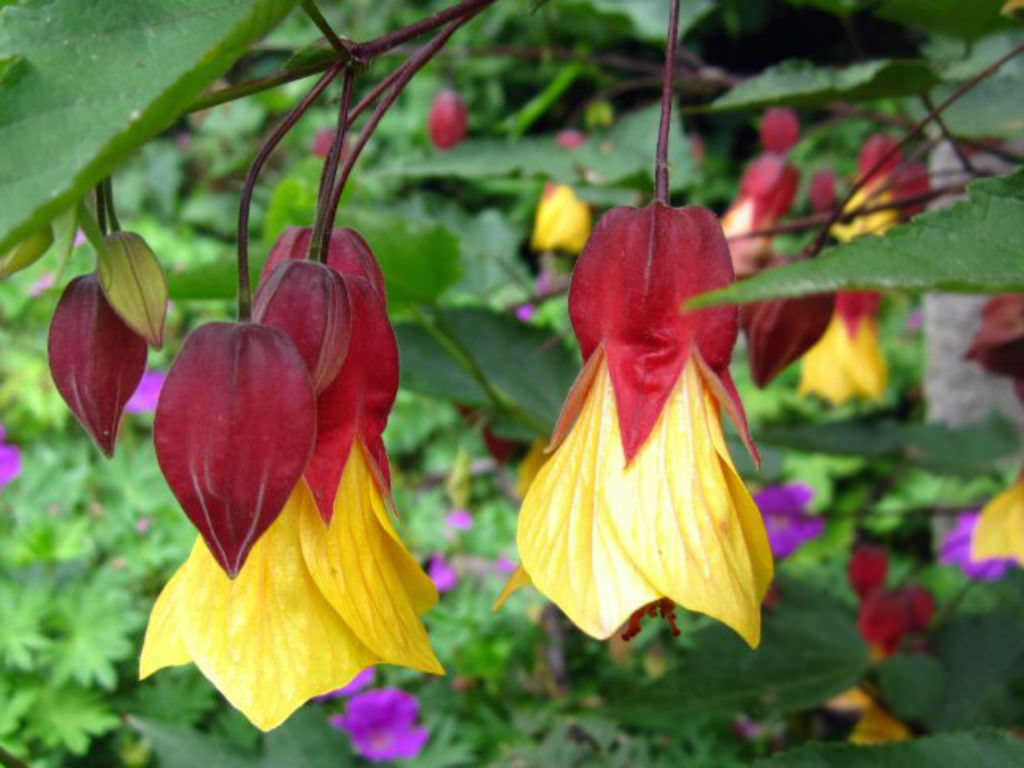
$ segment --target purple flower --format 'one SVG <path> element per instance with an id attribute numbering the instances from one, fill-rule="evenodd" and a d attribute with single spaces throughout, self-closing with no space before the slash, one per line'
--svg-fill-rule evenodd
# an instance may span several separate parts
<path id="1" fill-rule="evenodd" d="M 921 331 L 923 324 L 923 313 L 921 309 L 914 309 L 907 314 L 906 321 L 907 329 L 913 332 Z"/>
<path id="2" fill-rule="evenodd" d="M 344 686 L 319 696 L 314 697 L 313 701 L 321 702 L 331 700 L 336 698 L 350 696 L 357 693 L 368 685 L 372 684 L 375 676 L 375 668 L 371 666 L 361 671 L 348 683 Z"/>
<path id="3" fill-rule="evenodd" d="M 29 286 L 28 295 L 33 298 L 38 297 L 54 285 L 54 275 L 50 272 L 44 272 L 38 279 Z"/>
<path id="4" fill-rule="evenodd" d="M 126 411 L 134 413 L 144 413 L 154 411 L 166 376 L 163 371 L 147 371 L 143 375 L 138 387 L 125 406 Z"/>
<path id="5" fill-rule="evenodd" d="M 435 554 L 431 558 L 428 564 L 427 573 L 429 577 L 434 584 L 439 593 L 448 592 L 456 586 L 458 579 L 456 571 L 452 567 L 440 554 Z"/>
<path id="6" fill-rule="evenodd" d="M 462 509 L 453 509 L 445 518 L 445 523 L 449 528 L 460 531 L 467 530 L 473 526 L 473 519 L 472 515 L 468 510 Z"/>
<path id="7" fill-rule="evenodd" d="M 529 322 L 534 315 L 536 310 L 533 304 L 526 303 L 519 306 L 515 312 L 516 317 L 522 322 Z"/>
<path id="8" fill-rule="evenodd" d="M 378 689 L 354 696 L 349 700 L 344 714 L 332 716 L 329 723 L 336 728 L 347 731 L 357 752 L 372 761 L 377 761 L 416 757 L 422 749 L 428 737 L 426 728 L 414 725 L 419 713 L 419 704 L 414 696 L 397 689 Z"/>
<path id="9" fill-rule="evenodd" d="M 754 495 L 754 500 L 761 512 L 767 532 L 771 549 L 776 559 L 788 556 L 804 542 L 817 537 L 823 532 L 824 524 L 821 518 L 806 515 L 803 510 L 813 497 L 813 490 L 802 482 L 784 485 L 768 487 Z"/>
<path id="10" fill-rule="evenodd" d="M 1008 569 L 1017 565 L 1018 561 L 1014 558 L 997 558 L 976 560 L 971 557 L 971 547 L 974 530 L 981 512 L 971 511 L 959 515 L 955 526 L 944 535 L 939 554 L 939 560 L 942 564 L 959 566 L 968 579 L 979 581 L 994 581 L 1000 579 Z"/>
<path id="11" fill-rule="evenodd" d="M 499 573 L 507 575 L 512 574 L 518 567 L 516 563 L 501 555 L 495 562 L 495 567 Z"/>
<path id="12" fill-rule="evenodd" d="M 17 446 L 3 442 L 5 431 L 3 425 L 0 423 L 0 486 L 8 483 L 21 473 L 21 461 L 20 452 Z"/>

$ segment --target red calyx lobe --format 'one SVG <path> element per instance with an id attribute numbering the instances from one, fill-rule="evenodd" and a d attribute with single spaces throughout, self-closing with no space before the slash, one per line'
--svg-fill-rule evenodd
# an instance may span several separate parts
<path id="1" fill-rule="evenodd" d="M 350 228 L 334 228 L 331 233 L 326 261 L 327 265 L 342 275 L 358 275 L 367 279 L 382 298 L 386 299 L 385 284 L 382 272 L 369 246 L 359 233 Z M 261 274 L 261 283 L 266 280 L 270 272 L 281 262 L 288 259 L 301 260 L 307 258 L 313 231 L 308 227 L 288 227 L 280 235 L 271 250 Z"/>
<path id="2" fill-rule="evenodd" d="M 841 292 L 836 295 L 835 308 L 844 322 L 848 334 L 851 338 L 855 336 L 862 319 L 875 316 L 880 300 L 879 294 L 875 292 L 862 291 L 860 292 Z"/>
<path id="3" fill-rule="evenodd" d="M 1019 379 L 1024 378 L 1024 294 L 1007 294 L 989 299 L 982 312 L 982 325 L 965 355 L 966 359 L 973 360 L 990 372 Z"/>
<path id="4" fill-rule="evenodd" d="M 882 548 L 871 546 L 861 546 L 854 549 L 848 564 L 848 576 L 851 586 L 861 599 L 885 583 L 888 565 L 887 555 Z"/>
<path id="5" fill-rule="evenodd" d="M 826 330 L 833 311 L 834 301 L 832 294 L 817 294 L 798 298 L 769 300 L 740 306 L 740 322 L 748 341 L 748 354 L 753 380 L 758 387 L 765 387 L 792 362 L 798 359 L 819 340 Z"/>
<path id="6" fill-rule="evenodd" d="M 123 322 L 104 297 L 97 274 L 76 277 L 67 285 L 59 301 L 50 325 L 48 340 L 48 355 L 52 377 L 59 392 L 80 423 L 87 430 L 103 453 L 110 458 L 113 454 L 117 432 L 124 406 L 138 386 L 145 369 L 147 351 L 146 341 Z"/>
<path id="7" fill-rule="evenodd" d="M 624 453 L 629 463 L 651 431 L 684 366 L 693 357 L 702 365 L 703 376 L 723 407 L 731 414 L 742 434 L 746 432 L 745 416 L 727 368 L 737 333 L 737 308 L 717 307 L 693 311 L 683 310 L 683 305 L 691 296 L 732 283 L 733 273 L 728 247 L 717 218 L 708 210 L 697 207 L 672 208 L 657 202 L 640 209 L 623 207 L 610 210 L 597 223 L 572 275 L 569 297 L 570 317 L 585 360 L 589 361 L 600 348 L 607 362 L 615 394 Z"/>
<path id="8" fill-rule="evenodd" d="M 813 210 L 819 213 L 831 210 L 835 204 L 835 185 L 836 177 L 834 172 L 829 169 L 823 169 L 815 172 L 811 179 L 809 187 L 809 199 Z"/>
<path id="9" fill-rule="evenodd" d="M 797 142 L 799 138 L 799 120 L 795 112 L 791 109 L 783 107 L 767 109 L 763 116 L 759 131 L 761 142 L 764 149 L 770 152 L 784 153 L 789 151 Z"/>
<path id="10" fill-rule="evenodd" d="M 158 462 L 168 483 L 186 513 L 205 540 L 211 554 L 231 578 L 237 575 L 253 545 L 277 517 L 309 461 L 315 437 L 316 413 L 313 391 L 304 360 L 282 330 L 262 324 L 217 322 L 201 326 L 190 333 L 166 379 L 155 413 L 154 440 Z"/>
<path id="11" fill-rule="evenodd" d="M 897 140 L 885 134 L 873 134 L 863 145 L 858 156 L 858 176 L 863 179 L 888 153 L 893 152 L 875 172 L 866 180 L 875 185 L 890 174 L 902 161 L 902 153 L 896 149 L 898 145 Z"/>
<path id="12" fill-rule="evenodd" d="M 741 180 L 739 195 L 740 199 L 754 199 L 753 224 L 755 228 L 779 218 L 789 210 L 794 200 L 799 182 L 799 171 L 788 163 L 785 155 L 767 152 L 759 156 L 747 167 Z"/>
<path id="13" fill-rule="evenodd" d="M 326 265 L 310 261 L 289 259 L 277 264 L 257 290 L 253 305 L 253 320 L 279 328 L 288 334 L 306 363 L 316 395 L 322 392 L 338 373 L 347 353 L 352 331 L 349 302 L 344 281 L 340 274 Z"/>
<path id="14" fill-rule="evenodd" d="M 428 132 L 435 147 L 442 150 L 450 148 L 459 143 L 466 135 L 468 116 L 468 110 L 462 98 L 454 91 L 450 89 L 443 89 L 437 93 L 431 106 L 428 118 Z"/>

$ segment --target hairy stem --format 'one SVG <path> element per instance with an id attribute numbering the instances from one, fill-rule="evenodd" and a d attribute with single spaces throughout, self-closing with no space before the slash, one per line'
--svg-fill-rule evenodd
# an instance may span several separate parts
<path id="1" fill-rule="evenodd" d="M 668 205 L 668 184 L 668 144 L 670 131 L 673 94 L 673 79 L 675 72 L 675 54 L 678 43 L 679 0 L 672 0 L 669 16 L 662 90 L 661 110 L 655 161 L 655 201 Z"/>

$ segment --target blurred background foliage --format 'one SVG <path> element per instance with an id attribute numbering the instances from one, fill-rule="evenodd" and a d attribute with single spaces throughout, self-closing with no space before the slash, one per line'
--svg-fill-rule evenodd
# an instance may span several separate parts
<path id="1" fill-rule="evenodd" d="M 957 511 L 977 506 L 1011 482 L 1020 445 L 1014 429 L 996 417 L 959 434 L 924 422 L 922 333 L 908 318 L 920 297 L 899 290 L 886 294 L 880 322 L 891 379 L 882 402 L 834 407 L 796 395 L 796 365 L 765 390 L 754 389 L 741 343 L 732 368 L 765 460 L 757 472 L 733 438 L 733 455 L 752 489 L 799 480 L 814 489 L 811 513 L 825 519 L 824 533 L 780 564 L 780 602 L 767 610 L 764 644 L 752 654 L 728 630 L 694 614 L 683 614 L 678 639 L 654 622 L 630 643 L 586 639 L 531 589 L 490 612 L 515 555 L 516 469 L 533 440 L 547 436 L 579 365 L 563 291 L 537 290 L 539 274 L 568 275 L 572 257 L 531 252 L 528 233 L 546 182 L 570 183 L 595 212 L 649 199 L 667 0 L 501 0 L 464 28 L 407 88 L 383 120 L 351 178 L 336 221 L 363 233 L 382 264 L 401 352 L 402 387 L 386 433 L 405 541 L 424 563 L 454 569 L 455 582 L 425 619 L 446 678 L 381 667 L 375 682 L 416 694 L 430 738 L 412 766 L 729 766 L 779 755 L 769 765 L 864 765 L 850 749 L 800 744 L 846 740 L 858 716 L 823 705 L 858 682 L 919 734 L 1024 724 L 1024 576 L 1015 569 L 998 582 L 971 582 L 955 567 L 936 563 L 937 537 Z M 276 731 L 262 737 L 189 665 L 137 683 L 137 649 L 153 597 L 184 557 L 195 534 L 159 474 L 151 443 L 152 414 L 127 413 L 115 459 L 106 463 L 72 419 L 50 381 L 45 352 L 48 321 L 65 282 L 94 266 L 89 244 L 77 244 L 64 262 L 54 253 L 0 284 L 0 421 L 21 455 L 21 474 L 0 489 L 0 745 L 32 766 L 360 765 L 345 736 L 327 723 L 345 700 L 311 703 Z M 919 92 L 941 96 L 1022 40 L 1021 28 L 999 13 L 1000 1 L 702 0 L 684 3 L 681 36 L 694 74 L 678 84 L 685 114 L 674 122 L 671 151 L 673 201 L 726 210 L 745 165 L 758 151 L 756 123 L 764 106 L 797 105 L 803 129 L 790 160 L 804 172 L 794 216 L 808 213 L 806 184 L 814 170 L 828 166 L 849 180 L 862 143 L 881 123 L 920 118 Z M 304 79 L 222 105 L 178 115 L 157 135 L 111 165 L 121 225 L 144 236 L 169 273 L 172 301 L 164 350 L 150 353 L 149 368 L 165 371 L 187 332 L 201 322 L 233 316 L 235 232 L 240 184 L 258 146 L 312 83 Z M 852 545 L 866 540 L 887 547 L 892 586 L 911 581 L 931 589 L 938 607 L 925 652 L 873 660 L 855 625 L 858 604 L 844 574 Z M 322 158 L 313 152 L 320 133 L 333 131 L 338 91 L 331 88 L 274 152 L 253 197 L 251 243 L 259 261 L 285 226 L 311 225 Z M 1020 138 L 1024 63 L 1018 58 L 947 114 L 952 131 L 965 136 Z M 316 28 L 296 9 L 239 58 L 215 86 L 271 75 L 318 54 Z M 922 738 L 893 748 L 887 765 L 988 765 L 1010 765 L 1014 747 L 995 731 Z M 324 1 L 321 10 L 342 35 L 362 41 L 418 19 L 446 3 L 402 0 Z M 429 144 L 425 116 L 442 87 L 455 88 L 469 107 L 469 138 L 443 154 Z M 401 61 L 389 54 L 375 60 L 359 83 L 375 83 Z M 589 141 L 571 154 L 554 139 L 565 128 L 584 131 Z M 777 249 L 794 253 L 810 234 L 777 237 Z M 836 101 L 863 103 L 864 115 L 834 109 Z M 454 509 L 471 513 L 470 527 L 447 520 Z M 20 5 L 3 3 L 0 31 Z"/>

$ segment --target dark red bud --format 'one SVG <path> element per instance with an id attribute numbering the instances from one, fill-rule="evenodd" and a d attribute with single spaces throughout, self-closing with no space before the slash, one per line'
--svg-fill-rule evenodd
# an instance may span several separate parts
<path id="1" fill-rule="evenodd" d="M 104 297 L 97 274 L 77 277 L 69 283 L 58 302 L 49 330 L 48 353 L 51 372 L 58 390 L 71 410 L 105 455 L 112 457 L 119 423 L 125 404 L 138 386 L 145 369 L 146 359 L 146 341 L 123 322 Z"/>
<path id="2" fill-rule="evenodd" d="M 927 628 L 934 614 L 935 604 L 932 594 L 922 586 L 912 586 L 904 590 L 904 596 L 909 606 L 909 629 L 913 631 L 921 631 Z"/>
<path id="3" fill-rule="evenodd" d="M 823 169 L 815 172 L 811 179 L 809 189 L 809 197 L 812 209 L 819 213 L 832 210 L 835 205 L 835 185 L 836 177 L 834 172 L 829 169 Z"/>
<path id="4" fill-rule="evenodd" d="M 349 303 L 344 280 L 340 274 L 328 266 L 306 260 L 293 260 L 289 259 L 278 264 L 259 287 L 253 302 L 253 320 L 279 328 L 290 337 L 306 363 L 315 393 L 319 394 L 335 378 L 343 363 L 348 350 L 352 330 Z"/>
<path id="5" fill-rule="evenodd" d="M 1024 380 L 1024 294 L 1007 294 L 991 298 L 986 304 L 982 312 L 982 325 L 965 355 L 966 359 L 974 361 L 992 373 Z"/>
<path id="6" fill-rule="evenodd" d="M 428 132 L 435 147 L 442 150 L 448 149 L 456 145 L 466 136 L 468 116 L 467 108 L 461 97 L 454 91 L 450 89 L 443 89 L 437 93 L 431 106 L 428 118 Z"/>
<path id="7" fill-rule="evenodd" d="M 364 277 L 371 283 L 382 299 L 386 300 L 385 282 L 380 268 L 369 246 L 359 233 L 350 228 L 336 228 L 332 230 L 326 264 L 342 275 L 356 275 Z M 313 229 L 306 227 L 289 227 L 283 231 L 272 248 L 261 274 L 261 282 L 265 280 L 273 268 L 286 259 L 302 260 L 307 258 Z"/>
<path id="8" fill-rule="evenodd" d="M 820 339 L 828 325 L 833 311 L 834 302 L 832 294 L 817 294 L 798 298 L 769 300 L 740 306 L 740 322 L 748 341 L 748 353 L 752 377 L 758 387 L 765 387 L 791 363 L 798 359 Z"/>
<path id="9" fill-rule="evenodd" d="M 855 548 L 848 563 L 848 576 L 851 586 L 861 599 L 884 584 L 888 567 L 888 558 L 884 550 L 878 547 L 870 546 L 860 546 Z"/>
<path id="10" fill-rule="evenodd" d="M 586 134 L 578 130 L 572 129 L 567 129 L 558 132 L 555 137 L 556 142 L 565 149 L 574 149 L 580 146 L 586 142 L 587 138 Z"/>
<path id="11" fill-rule="evenodd" d="M 799 182 L 799 173 L 796 168 L 788 164 L 785 156 L 773 153 L 764 153 L 754 160 L 746 169 L 740 183 L 740 198 L 752 198 L 755 202 L 753 224 L 755 228 L 770 224 L 789 211 L 794 200 Z"/>
<path id="12" fill-rule="evenodd" d="M 313 155 L 326 158 L 329 153 L 335 139 L 336 130 L 324 128 L 317 131 L 311 149 Z M 347 156 L 349 151 L 349 145 L 347 139 L 343 140 L 341 155 L 343 158 Z"/>
<path id="13" fill-rule="evenodd" d="M 905 633 L 910 630 L 910 618 L 906 596 L 902 594 L 882 589 L 877 589 L 866 596 L 861 604 L 857 622 L 860 633 L 869 644 L 881 646 L 888 653 L 895 651 Z"/>
<path id="14" fill-rule="evenodd" d="M 892 153 L 877 170 L 873 172 L 869 180 L 877 182 L 883 179 L 902 163 L 902 153 L 897 150 L 898 140 L 884 134 L 873 134 L 862 147 L 858 157 L 858 176 L 863 179 L 872 169 L 879 162 L 891 152 Z"/>
<path id="15" fill-rule="evenodd" d="M 214 322 L 202 326 L 190 332 L 163 386 L 155 414 L 154 437 L 157 459 L 166 480 L 187 515 L 203 537 L 212 555 L 231 578 L 237 575 L 254 544 L 277 517 L 308 463 L 315 439 L 316 417 L 314 394 L 305 363 L 291 340 L 281 329 L 255 323 Z"/>
<path id="16" fill-rule="evenodd" d="M 764 114 L 759 130 L 762 146 L 768 152 L 785 153 L 795 145 L 799 138 L 799 120 L 795 112 L 791 109 L 782 107 L 768 109 Z"/>
<path id="17" fill-rule="evenodd" d="M 835 305 L 836 311 L 843 320 L 851 339 L 856 335 L 861 320 L 868 317 L 873 317 L 877 311 L 880 300 L 879 293 L 867 291 L 848 291 L 836 294 Z"/>
<path id="18" fill-rule="evenodd" d="M 892 195 L 897 198 L 908 198 L 926 194 L 930 188 L 930 180 L 927 166 L 923 163 L 909 163 L 894 170 L 891 175 L 890 180 L 893 186 Z M 908 218 L 924 210 L 927 201 L 922 201 L 913 205 L 902 207 L 901 214 L 904 218 Z"/>

